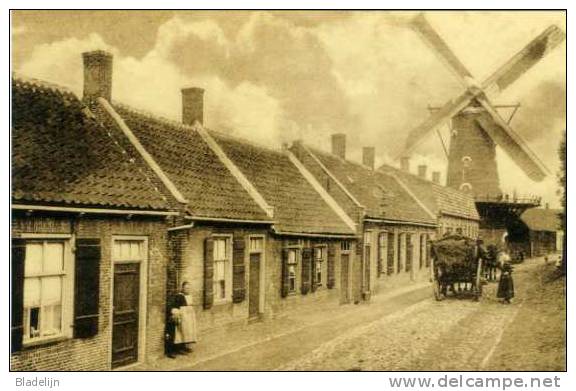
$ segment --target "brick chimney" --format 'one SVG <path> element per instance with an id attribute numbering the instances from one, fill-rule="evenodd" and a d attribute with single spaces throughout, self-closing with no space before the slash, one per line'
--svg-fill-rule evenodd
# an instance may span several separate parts
<path id="1" fill-rule="evenodd" d="M 372 170 L 374 170 L 375 162 L 375 147 L 363 147 L 362 153 L 362 160 L 363 164 Z"/>
<path id="2" fill-rule="evenodd" d="M 333 154 L 343 159 L 347 158 L 346 157 L 346 135 L 341 133 L 336 133 L 338 134 L 333 134 L 331 138 L 332 144 L 332 154 Z"/>
<path id="3" fill-rule="evenodd" d="M 440 184 L 440 180 L 441 174 L 439 171 L 433 171 L 432 174 L 432 182 L 437 183 L 435 184 Z"/>
<path id="4" fill-rule="evenodd" d="M 82 54 L 84 67 L 84 77 L 83 100 L 86 102 L 90 102 L 100 97 L 105 99 L 110 102 L 111 101 L 112 85 L 113 55 L 107 52 L 100 50 L 85 52 Z"/>
<path id="5" fill-rule="evenodd" d="M 426 165 L 419 165 L 418 168 L 418 176 L 421 178 L 426 179 L 427 167 Z"/>
<path id="6" fill-rule="evenodd" d="M 401 157 L 400 163 L 400 167 L 402 171 L 409 172 L 410 170 L 410 158 L 408 157 Z"/>
<path id="7" fill-rule="evenodd" d="M 182 98 L 182 122 L 187 125 L 193 125 L 197 121 L 201 124 L 203 124 L 204 100 L 204 89 L 196 87 L 190 87 L 188 88 L 184 88 L 181 90 Z"/>

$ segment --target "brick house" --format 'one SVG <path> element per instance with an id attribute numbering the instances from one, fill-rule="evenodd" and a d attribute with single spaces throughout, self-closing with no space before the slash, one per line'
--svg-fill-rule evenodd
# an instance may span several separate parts
<path id="1" fill-rule="evenodd" d="M 371 159 L 367 157 L 368 165 L 362 165 L 345 159 L 345 135 L 338 134 L 332 137 L 332 155 L 307 146 L 300 142 L 295 142 L 290 149 L 297 158 L 314 176 L 323 187 L 342 207 L 357 224 L 358 234 L 363 240 L 363 246 L 358 248 L 357 256 L 361 259 L 355 271 L 361 287 L 355 293 L 355 300 L 368 299 L 373 294 L 377 294 L 382 288 L 405 284 L 411 281 L 427 279 L 429 275 L 428 243 L 436 236 L 437 216 L 424 205 L 407 186 L 396 177 L 379 171 L 374 170 L 373 153 Z"/>
<path id="2" fill-rule="evenodd" d="M 203 90 L 196 88 L 182 89 L 182 123 L 168 120 L 111 101 L 111 68 L 106 66 L 112 57 L 104 52 L 92 52 L 83 55 L 94 59 L 88 66 L 98 67 L 95 79 L 87 79 L 86 83 L 103 83 L 104 87 L 84 87 L 101 93 L 92 100 L 91 107 L 103 125 L 125 135 L 131 144 L 125 148 L 140 154 L 165 180 L 175 198 L 181 201 L 181 215 L 176 223 L 168 228 L 170 259 L 168 270 L 168 295 L 173 295 L 183 281 L 189 282 L 201 332 L 273 316 L 284 311 L 322 304 L 333 305 L 350 301 L 353 282 L 352 273 L 342 272 L 342 263 L 353 269 L 356 232 L 355 224 L 332 198 L 287 150 L 274 150 L 207 129 L 203 125 Z"/>
<path id="3" fill-rule="evenodd" d="M 35 80 L 15 77 L 12 82 L 12 173 L 11 342 L 12 350 L 10 366 L 12 370 L 107 370 L 132 363 L 152 360 L 163 355 L 164 316 L 166 304 L 167 220 L 177 215 L 175 201 L 140 157 L 126 150 L 118 142 L 120 135 L 100 125 L 89 110 L 74 94 L 63 88 Z"/>
<path id="4" fill-rule="evenodd" d="M 379 170 L 395 177 L 411 190 L 427 209 L 431 211 L 436 216 L 438 223 L 437 235 L 441 237 L 447 234 L 458 234 L 473 238 L 478 238 L 480 217 L 476 208 L 474 197 L 470 194 L 448 187 L 439 184 L 439 172 L 432 172 L 432 181 L 426 179 L 427 166 L 423 165 L 418 166 L 418 171 L 417 175 L 411 174 L 408 160 L 404 158 L 401 163 L 401 170 L 387 165 L 380 166 Z"/>

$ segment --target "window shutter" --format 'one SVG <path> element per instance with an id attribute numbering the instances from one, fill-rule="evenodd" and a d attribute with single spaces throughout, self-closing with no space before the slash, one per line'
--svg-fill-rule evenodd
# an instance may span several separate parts
<path id="1" fill-rule="evenodd" d="M 365 281 L 364 291 L 369 292 L 371 288 L 370 287 L 370 278 L 371 256 L 371 246 L 367 245 L 365 247 L 365 258 L 364 263 Z"/>
<path id="2" fill-rule="evenodd" d="M 315 292 L 317 288 L 317 284 L 316 277 L 317 279 L 316 272 L 316 259 L 313 247 L 312 249 L 310 249 L 312 254 L 311 259 L 310 266 L 310 290 L 311 292 Z"/>
<path id="3" fill-rule="evenodd" d="M 21 350 L 22 346 L 23 330 L 23 307 L 24 273 L 25 251 L 26 253 L 25 241 L 22 239 L 17 239 L 12 239 L 11 280 L 12 289 L 11 294 L 11 352 L 15 352 Z"/>
<path id="4" fill-rule="evenodd" d="M 207 238 L 205 241 L 204 271 L 203 309 L 209 309 L 212 307 L 214 299 L 213 287 L 214 273 L 214 244 L 212 238 Z"/>
<path id="5" fill-rule="evenodd" d="M 394 234 L 392 233 L 388 233 L 387 260 L 387 274 L 390 275 L 394 274 L 394 245 L 395 243 L 394 238 Z"/>
<path id="6" fill-rule="evenodd" d="M 281 288 L 281 297 L 287 297 L 289 293 L 289 267 L 288 263 L 289 255 L 289 249 L 282 249 L 282 257 Z"/>
<path id="7" fill-rule="evenodd" d="M 406 272 L 411 271 L 412 265 L 413 250 L 412 235 L 407 233 L 406 238 L 406 266 L 405 270 L 408 271 Z"/>
<path id="8" fill-rule="evenodd" d="M 244 237 L 234 238 L 233 245 L 233 303 L 239 303 L 245 300 L 246 291 L 245 284 L 245 241 Z"/>
<path id="9" fill-rule="evenodd" d="M 101 248 L 99 239 L 86 239 L 76 238 L 75 261 L 75 283 L 74 316 L 74 338 L 86 338 L 94 336 L 98 333 L 99 310 L 99 293 L 100 271 Z"/>
<path id="10" fill-rule="evenodd" d="M 311 280 L 312 248 L 303 248 L 302 251 L 302 274 L 301 289 L 301 293 L 305 295 L 310 291 Z"/>
<path id="11" fill-rule="evenodd" d="M 331 289 L 335 287 L 335 271 L 336 249 L 336 243 L 329 243 L 327 251 L 327 289 Z"/>
<path id="12" fill-rule="evenodd" d="M 383 272 L 383 259 L 384 255 L 382 249 L 382 241 L 385 234 L 381 232 L 378 236 L 377 251 L 377 276 L 379 277 Z"/>

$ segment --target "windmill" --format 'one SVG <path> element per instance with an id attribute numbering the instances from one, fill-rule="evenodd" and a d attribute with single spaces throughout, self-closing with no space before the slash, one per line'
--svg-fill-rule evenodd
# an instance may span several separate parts
<path id="1" fill-rule="evenodd" d="M 565 33 L 554 24 L 546 29 L 481 83 L 477 82 L 468 70 L 429 23 L 423 14 L 419 14 L 412 21 L 413 28 L 464 86 L 465 91 L 436 110 L 420 125 L 409 133 L 401 156 L 406 157 L 431 133 L 440 126 L 451 122 L 451 135 L 448 156 L 447 186 L 472 193 L 476 198 L 478 210 L 486 224 L 493 226 L 497 215 L 501 221 L 503 216 L 519 216 L 526 208 L 539 205 L 538 199 L 512 200 L 502 194 L 499 183 L 496 159 L 496 145 L 500 146 L 505 153 L 534 181 L 541 181 L 550 173 L 521 137 L 499 113 L 496 106 L 491 103 L 487 95 L 504 90 L 524 74 L 565 39 Z"/>

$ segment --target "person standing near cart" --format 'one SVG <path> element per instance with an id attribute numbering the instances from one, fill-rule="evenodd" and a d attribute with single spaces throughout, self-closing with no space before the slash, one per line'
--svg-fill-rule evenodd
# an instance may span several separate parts
<path id="1" fill-rule="evenodd" d="M 497 294 L 497 298 L 502 298 L 504 304 L 509 304 L 512 302 L 510 301 L 514 296 L 514 284 L 512 274 L 513 269 L 509 262 L 503 262 L 500 278 L 498 285 Z"/>

